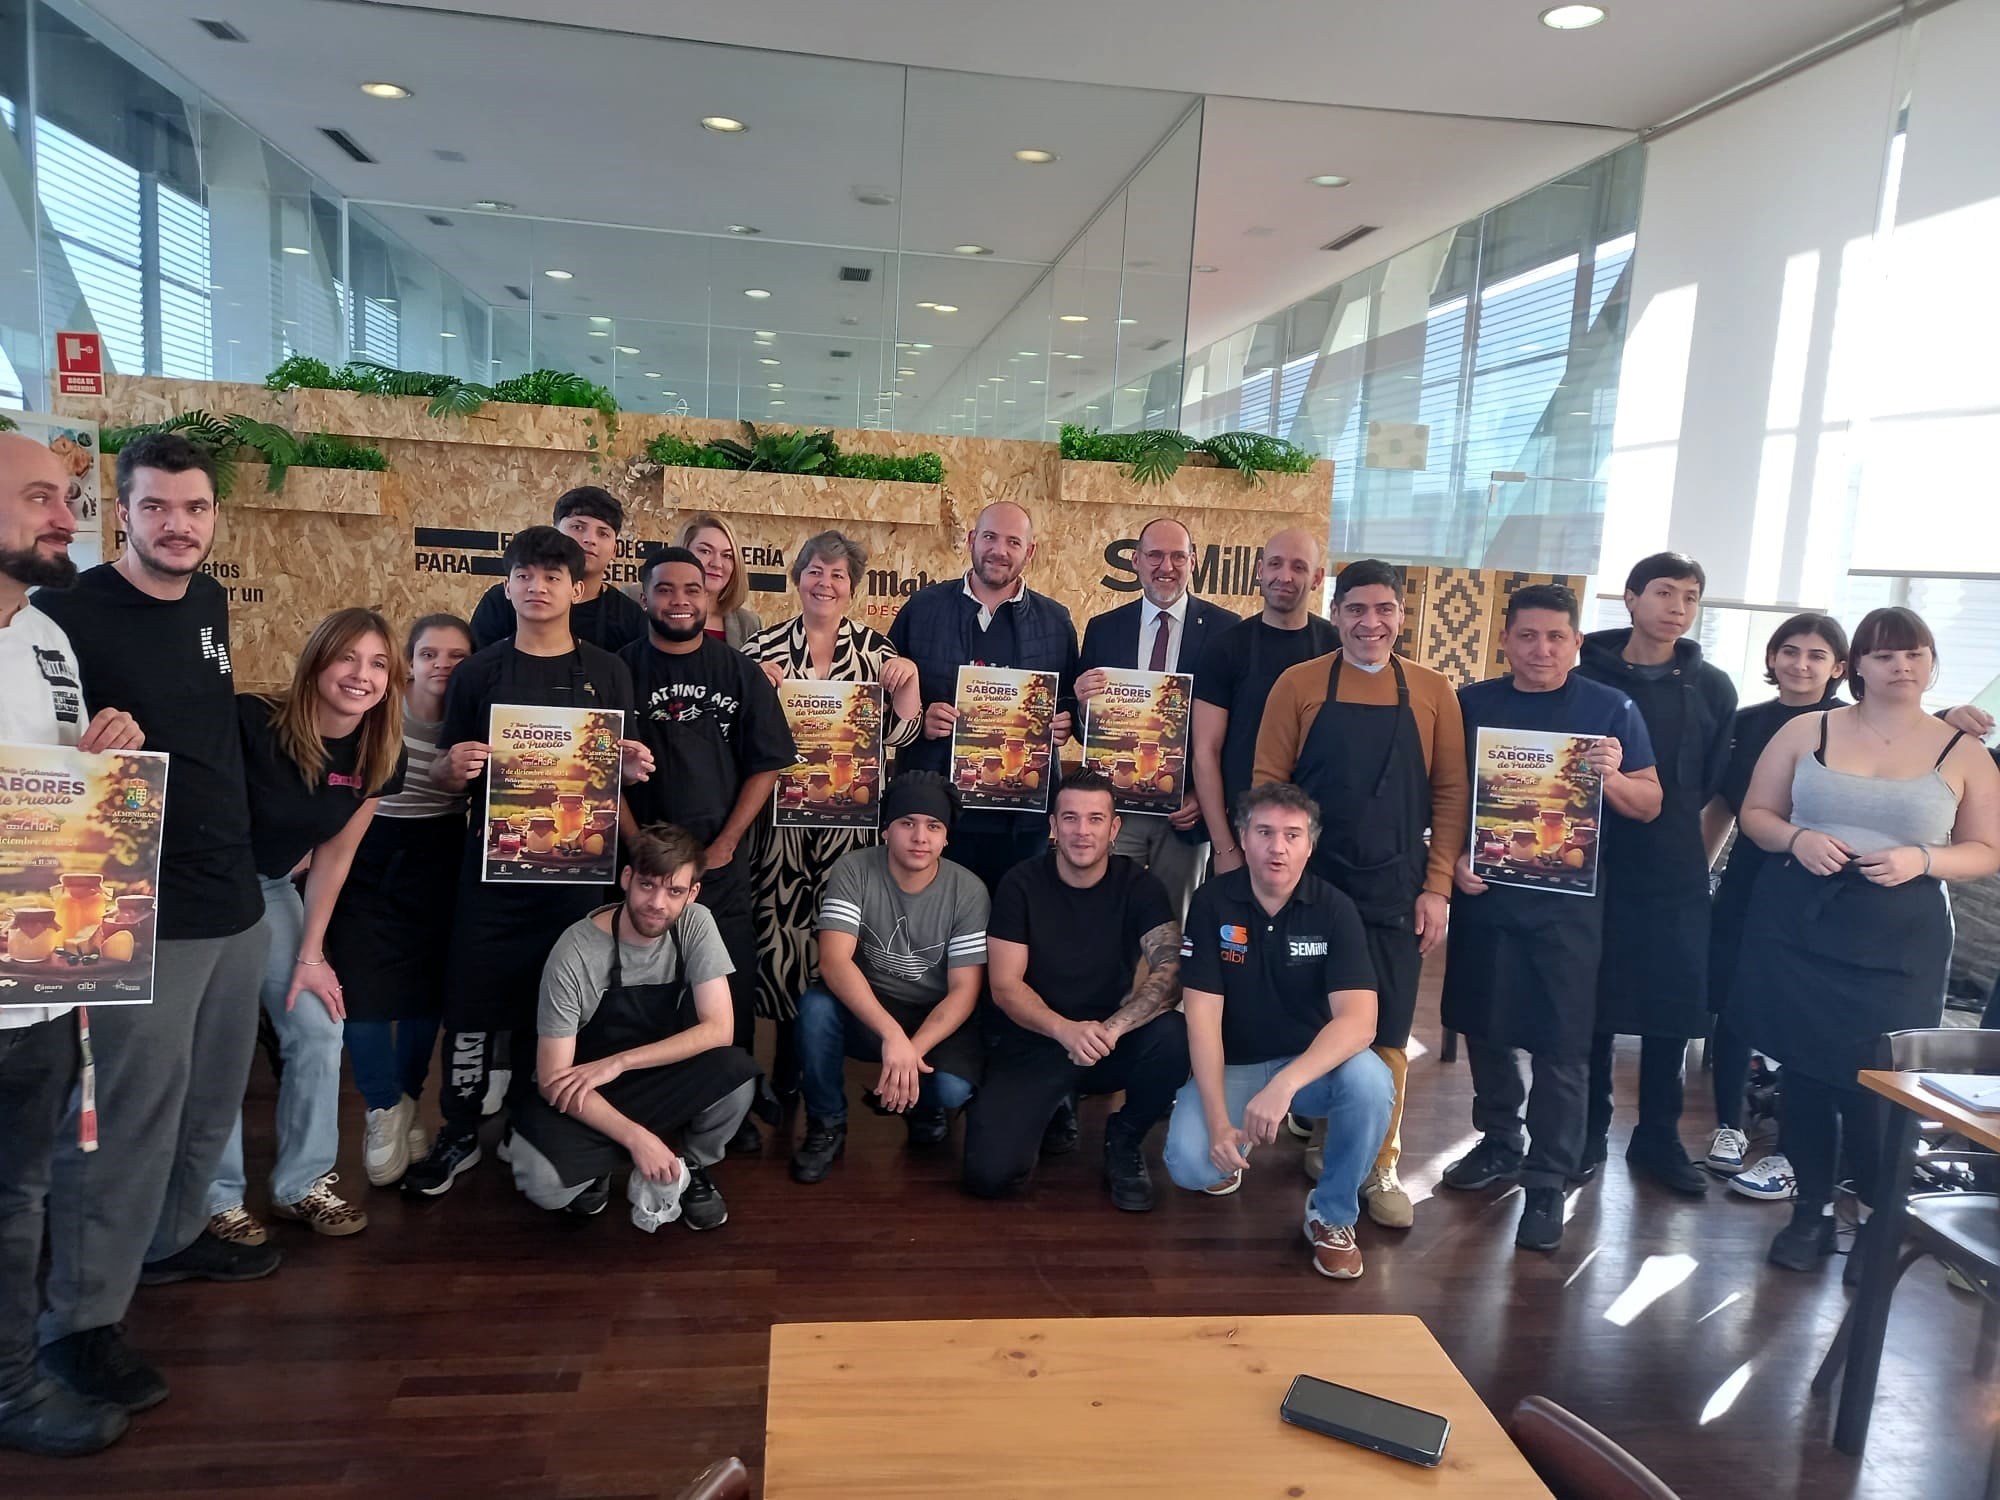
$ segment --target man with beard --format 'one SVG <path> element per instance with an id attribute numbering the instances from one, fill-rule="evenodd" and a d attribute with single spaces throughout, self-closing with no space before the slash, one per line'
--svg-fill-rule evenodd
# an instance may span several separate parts
<path id="1" fill-rule="evenodd" d="M 658 772 L 628 794 L 637 824 L 672 823 L 704 842 L 700 903 L 714 919 L 734 969 L 730 976 L 734 1045 L 754 1054 L 757 955 L 751 851 L 739 847 L 761 812 L 769 806 L 778 772 L 796 762 L 795 746 L 775 690 L 756 661 L 705 633 L 709 601 L 708 584 L 701 560 L 690 550 L 672 546 L 650 553 L 641 570 L 641 584 L 650 632 L 619 653 L 632 675 L 638 706 L 635 731 L 656 757 Z M 732 1155 L 755 1155 L 762 1147 L 755 1125 L 746 1117 L 728 1145 Z"/>
<path id="2" fill-rule="evenodd" d="M 558 498 L 553 509 L 553 527 L 578 543 L 585 561 L 570 618 L 573 636 L 612 653 L 646 637 L 646 618 L 640 603 L 606 582 L 606 570 L 615 559 L 625 517 L 623 504 L 607 490 L 591 485 L 571 489 Z M 482 649 L 515 634 L 515 614 L 503 583 L 496 583 L 483 595 L 470 620 L 475 649 Z"/>
<path id="3" fill-rule="evenodd" d="M 0 1193 L 0 1445 L 55 1457 L 96 1452 L 118 1439 L 129 1422 L 123 1406 L 77 1393 L 39 1368 L 35 1323 L 40 1307 L 39 1273 L 49 1178 L 58 1127 L 79 1063 L 79 1025 L 68 1006 L 0 1004 Z M 104 708 L 85 726 L 78 666 L 68 639 L 48 616 L 28 601 L 29 587 L 61 589 L 73 584 L 77 571 L 66 554 L 77 524 L 65 497 L 68 475 L 52 451 L 24 436 L 0 432 L 0 743 L 74 746 L 85 751 L 139 748 L 144 738 L 127 714 Z"/>
<path id="4" fill-rule="evenodd" d="M 950 777 L 958 667 L 976 665 L 1051 672 L 1058 676 L 1054 745 L 1066 744 L 1072 729 L 1078 646 L 1072 619 L 1064 605 L 1027 587 L 1023 576 L 1036 551 L 1032 519 L 1020 505 L 1002 500 L 983 508 L 966 537 L 972 565 L 960 580 L 946 580 L 916 592 L 900 609 L 888 632 L 892 644 L 917 665 L 925 710 L 922 738 L 898 751 L 900 769 L 925 769 Z M 963 814 L 952 834 L 952 858 L 978 876 L 991 893 L 1009 868 L 1046 847 L 1047 819 L 1041 811 L 974 810 Z"/>
<path id="5" fill-rule="evenodd" d="M 1134 562 L 1143 597 L 1092 618 L 1084 632 L 1076 694 L 1079 705 L 1084 707 L 1104 686 L 1103 668 L 1193 674 L 1208 643 L 1239 622 L 1236 615 L 1188 592 L 1194 551 L 1190 530 L 1179 520 L 1162 516 L 1148 523 L 1136 538 Z M 1208 838 L 1195 788 L 1190 778 L 1184 783 L 1181 806 L 1169 816 L 1134 816 L 1123 819 L 1113 853 L 1130 858 L 1161 880 L 1176 914 L 1182 913 L 1207 864 Z"/>
<path id="6" fill-rule="evenodd" d="M 1213 875 L 1241 868 L 1244 862 L 1234 831 L 1234 808 L 1252 783 L 1257 740 L 1265 703 L 1280 676 L 1290 667 L 1332 651 L 1339 641 L 1334 625 L 1310 611 L 1325 578 L 1319 539 L 1303 529 L 1284 529 L 1266 542 L 1258 570 L 1258 585 L 1265 603 L 1261 613 L 1227 630 L 1208 646 L 1196 671 L 1192 753 L 1197 794 L 1213 847 Z"/>
<path id="7" fill-rule="evenodd" d="M 274 1248 L 227 1242 L 208 1232 L 207 1194 L 239 1111 L 253 1053 L 268 939 L 252 852 L 250 819 L 230 660 L 228 595 L 200 570 L 214 543 L 218 511 L 211 458 L 179 435 L 155 433 L 124 446 L 117 459 L 117 515 L 127 543 L 117 562 L 88 569 L 70 590 L 39 593 L 37 602 L 73 644 L 89 709 L 115 703 L 136 718 L 150 748 L 172 756 L 162 843 L 152 1004 L 101 1008 L 90 1025 L 99 1118 L 98 1150 L 80 1149 L 76 1102 L 61 1130 L 48 1205 L 51 1257 L 41 1332 L 43 1364 L 80 1393 L 138 1412 L 165 1400 L 168 1386 L 125 1342 L 120 1328 L 136 1285 L 191 1279 L 238 1281 L 269 1275 L 282 1259 Z"/>

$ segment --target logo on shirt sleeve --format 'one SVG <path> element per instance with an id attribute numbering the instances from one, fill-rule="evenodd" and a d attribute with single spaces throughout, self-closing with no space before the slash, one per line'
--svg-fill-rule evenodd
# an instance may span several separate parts
<path id="1" fill-rule="evenodd" d="M 1225 923 L 1220 926 L 1220 956 L 1223 962 L 1241 964 L 1246 963 L 1249 935 L 1247 926 Z"/>
<path id="2" fill-rule="evenodd" d="M 82 721 L 82 702 L 76 669 L 62 650 L 31 646 L 34 660 L 48 688 L 54 718 L 61 724 L 80 725 Z"/>

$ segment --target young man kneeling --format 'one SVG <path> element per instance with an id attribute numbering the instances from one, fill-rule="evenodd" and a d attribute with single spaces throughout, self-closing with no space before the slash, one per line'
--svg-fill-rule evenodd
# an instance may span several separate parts
<path id="1" fill-rule="evenodd" d="M 632 839 L 620 880 L 625 899 L 572 924 L 558 939 L 543 970 L 538 1013 L 537 1092 L 517 1124 L 511 1155 L 516 1184 L 538 1207 L 583 1215 L 600 1213 L 608 1201 L 612 1174 L 625 1165 L 662 1190 L 682 1181 L 682 1165 L 667 1140 L 677 1137 L 687 1164 L 679 1211 L 691 1230 L 712 1229 L 727 1221 L 726 1205 L 708 1174 L 752 1106 L 758 1069 L 750 1054 L 730 1044 L 735 1029 L 728 979 L 732 966 L 710 915 L 696 903 L 704 848 L 694 836 L 672 825 L 655 824 Z"/>

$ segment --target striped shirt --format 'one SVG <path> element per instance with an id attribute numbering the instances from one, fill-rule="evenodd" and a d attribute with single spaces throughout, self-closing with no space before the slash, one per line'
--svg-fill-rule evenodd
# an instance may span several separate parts
<path id="1" fill-rule="evenodd" d="M 407 760 L 404 789 L 395 795 L 381 798 L 376 816 L 409 819 L 431 818 L 451 815 L 464 816 L 468 805 L 468 794 L 444 792 L 431 781 L 431 768 L 439 753 L 437 742 L 442 728 L 441 721 L 421 720 L 406 712 L 404 719 L 404 744 Z"/>
<path id="2" fill-rule="evenodd" d="M 960 865 L 940 859 L 934 878 L 920 892 L 905 892 L 892 877 L 886 845 L 858 849 L 840 859 L 829 873 L 819 908 L 818 931 L 848 933 L 856 938 L 856 962 L 879 1000 L 928 1007 L 945 997 L 951 969 L 985 964 L 989 897 L 980 881 Z"/>

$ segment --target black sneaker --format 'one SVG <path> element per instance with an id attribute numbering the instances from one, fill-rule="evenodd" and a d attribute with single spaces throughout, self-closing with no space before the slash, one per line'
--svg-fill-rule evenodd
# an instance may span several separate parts
<path id="1" fill-rule="evenodd" d="M 1119 1115 L 1113 1115 L 1107 1123 L 1104 1146 L 1104 1169 L 1106 1181 L 1114 1206 L 1121 1211 L 1145 1213 L 1155 1207 L 1154 1189 L 1143 1151 L 1143 1135 L 1123 1124 Z"/>
<path id="2" fill-rule="evenodd" d="M 1569 1182 L 1578 1185 L 1587 1185 L 1597 1178 L 1608 1158 L 1608 1140 L 1602 1136 L 1595 1136 L 1585 1143 L 1576 1171 L 1569 1174 Z"/>
<path id="3" fill-rule="evenodd" d="M 593 1217 L 603 1213 L 608 1205 L 612 1180 L 611 1174 L 606 1174 L 592 1180 L 579 1194 L 563 1207 L 563 1212 L 580 1217 Z"/>
<path id="4" fill-rule="evenodd" d="M 1823 1258 L 1833 1254 L 1836 1247 L 1836 1218 L 1816 1204 L 1795 1203 L 1791 1220 L 1774 1238 L 1767 1255 L 1768 1262 L 1786 1269 L 1805 1272 L 1817 1270 Z"/>
<path id="5" fill-rule="evenodd" d="M 1518 1248 L 1546 1252 L 1558 1249 L 1563 1236 L 1563 1194 L 1559 1188 L 1530 1188 L 1524 1192 L 1524 1204 L 1514 1240 Z"/>
<path id="6" fill-rule="evenodd" d="M 790 1175 L 795 1182 L 810 1184 L 822 1182 L 832 1165 L 844 1152 L 847 1129 L 845 1122 L 832 1124 L 808 1118 L 806 1135 L 790 1163 Z"/>
<path id="7" fill-rule="evenodd" d="M 1447 1166 L 1440 1179 L 1442 1186 L 1463 1191 L 1479 1190 L 1497 1183 L 1511 1183 L 1518 1178 L 1522 1163 L 1522 1155 L 1486 1136 L 1465 1156 Z"/>
<path id="8" fill-rule="evenodd" d="M 908 1144 L 913 1147 L 929 1147 L 942 1143 L 948 1135 L 949 1123 L 946 1111 L 940 1107 L 927 1108 L 916 1107 L 906 1113 L 906 1127 Z"/>
<path id="9" fill-rule="evenodd" d="M 118 1324 L 73 1333 L 44 1346 L 39 1353 L 42 1367 L 78 1395 L 134 1413 L 150 1409 L 166 1399 L 170 1389 L 161 1374 L 128 1346 Z"/>
<path id="10" fill-rule="evenodd" d="M 1072 1153 L 1078 1147 L 1080 1130 L 1075 1098 L 1071 1097 L 1064 1100 L 1046 1125 L 1038 1153 L 1043 1157 L 1054 1157 Z"/>
<path id="11" fill-rule="evenodd" d="M 401 1187 L 407 1193 L 429 1197 L 440 1196 L 450 1190 L 457 1176 L 477 1165 L 481 1158 L 480 1144 L 475 1133 L 454 1134 L 441 1131 L 429 1152 L 419 1161 L 412 1164 L 402 1180 Z"/>
<path id="12" fill-rule="evenodd" d="M 761 1155 L 763 1143 L 762 1138 L 752 1121 L 746 1116 L 739 1129 L 726 1145 L 726 1155 L 734 1157 L 757 1157 Z"/>
<path id="13" fill-rule="evenodd" d="M 43 1376 L 17 1397 L 0 1402 L 0 1446 L 43 1456 L 64 1457 L 88 1455 L 109 1447 L 125 1433 L 129 1424 L 128 1413 L 119 1405 L 82 1395 L 55 1379 Z"/>
<path id="14" fill-rule="evenodd" d="M 1680 1140 L 1675 1136 L 1643 1138 L 1636 1133 L 1626 1152 L 1628 1165 L 1676 1193 L 1692 1197 L 1706 1196 L 1709 1186 L 1708 1174 L 1690 1160 Z"/>
<path id="15" fill-rule="evenodd" d="M 270 1244 L 256 1245 L 224 1240 L 205 1228 L 188 1247 L 172 1256 L 143 1264 L 139 1278 L 141 1286 L 163 1285 L 192 1279 L 222 1282 L 235 1282 L 260 1279 L 273 1273 L 282 1262 L 282 1253 Z"/>
<path id="16" fill-rule="evenodd" d="M 728 1213 L 725 1201 L 709 1175 L 708 1169 L 688 1161 L 689 1181 L 681 1196 L 680 1203 L 682 1220 L 691 1230 L 702 1231 L 718 1228 L 727 1223 Z"/>

